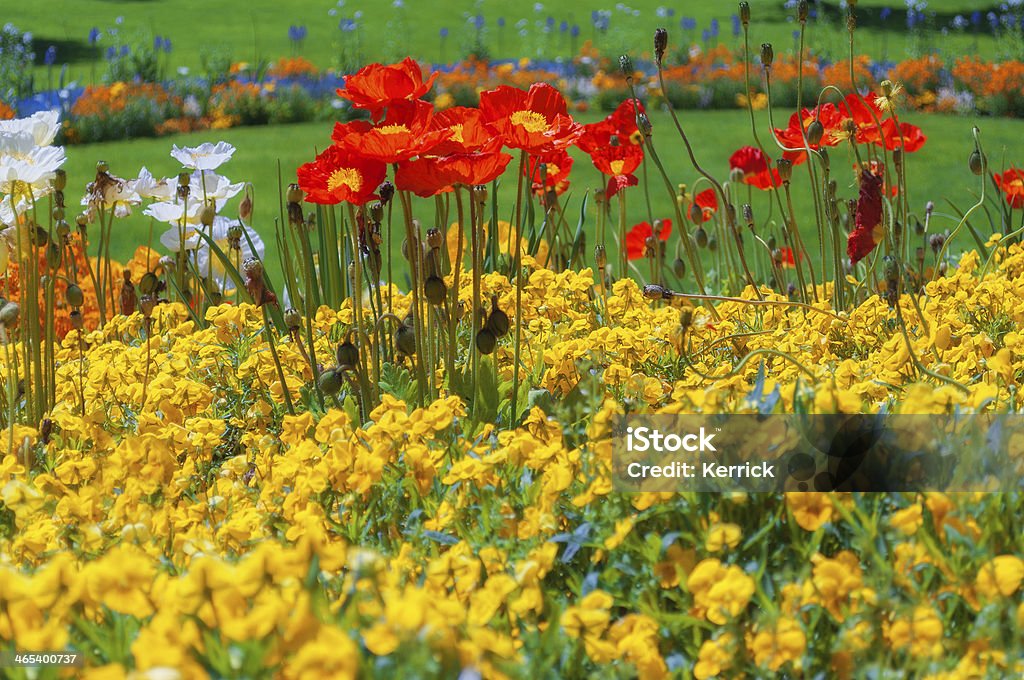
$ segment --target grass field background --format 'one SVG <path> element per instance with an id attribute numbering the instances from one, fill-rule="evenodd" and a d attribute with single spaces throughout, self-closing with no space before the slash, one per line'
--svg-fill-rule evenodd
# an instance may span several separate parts
<path id="1" fill-rule="evenodd" d="M 495 0 L 396 0 L 376 3 L 370 0 L 251 0 L 241 3 L 226 0 L 122 1 L 100 0 L 41 0 L 21 4 L 4 19 L 34 34 L 38 60 L 50 44 L 57 48 L 57 67 L 67 62 L 69 79 L 87 82 L 102 75 L 105 51 L 115 40 L 106 34 L 96 46 L 89 43 L 90 29 L 116 29 L 119 39 L 150 44 L 155 36 L 172 39 L 172 52 L 165 58 L 172 72 L 181 66 L 202 74 L 204 59 L 216 55 L 249 62 L 300 53 L 322 68 L 337 66 L 342 56 L 357 54 L 364 60 L 393 60 L 409 55 L 437 63 L 461 59 L 478 38 L 493 58 L 541 57 L 551 59 L 572 57 L 573 49 L 589 38 L 606 54 L 649 52 L 654 27 L 667 26 L 674 46 L 702 40 L 702 32 L 718 20 L 718 36 L 710 40 L 737 47 L 740 41 L 733 36 L 731 16 L 737 12 L 737 2 L 672 4 L 662 0 L 634 0 L 628 4 L 588 0 L 506 3 Z M 927 12 L 933 14 L 917 32 L 908 32 L 906 6 L 894 0 L 863 0 L 858 3 L 857 49 L 877 59 L 902 59 L 911 51 L 934 51 L 947 56 L 977 53 L 986 58 L 1021 49 L 973 27 L 941 33 L 959 13 L 999 11 L 999 2 L 971 3 L 954 0 L 931 0 Z M 752 0 L 751 41 L 756 45 L 769 40 L 780 54 L 793 49 L 794 10 L 786 10 L 783 0 Z M 808 24 L 808 45 L 827 58 L 844 58 L 849 51 L 845 19 L 837 1 L 810 3 L 819 17 Z M 604 34 L 593 26 L 592 11 L 604 9 L 611 13 Z M 289 26 L 305 26 L 307 35 L 298 47 L 289 40 Z M 696 29 L 683 31 L 679 25 L 683 17 L 695 19 Z M 37 82 L 46 83 L 53 72 L 38 66 Z M 356 30 L 341 30 L 342 22 L 354 22 Z M 476 30 L 476 16 L 482 17 L 482 29 Z M 574 24 L 579 27 L 578 39 L 571 36 Z M 892 10 L 884 21 L 881 9 Z M 440 36 L 443 28 L 449 33 L 443 41 Z"/>

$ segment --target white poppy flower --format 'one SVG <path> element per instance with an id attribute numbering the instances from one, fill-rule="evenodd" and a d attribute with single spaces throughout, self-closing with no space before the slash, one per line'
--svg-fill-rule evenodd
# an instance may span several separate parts
<path id="1" fill-rule="evenodd" d="M 134 190 L 143 198 L 149 198 L 161 200 L 169 200 L 174 198 L 176 191 L 176 180 L 163 179 L 157 180 L 144 165 L 140 170 L 138 178 L 132 181 Z"/>
<path id="2" fill-rule="evenodd" d="M 104 182 L 101 186 L 97 186 L 96 182 L 90 184 L 91 190 L 81 199 L 81 205 L 88 207 L 87 213 L 90 220 L 94 219 L 96 211 L 101 208 L 106 211 L 113 211 L 114 217 L 123 218 L 131 215 L 131 206 L 141 204 L 141 197 L 134 189 L 134 180 L 126 180 L 110 175 L 110 181 Z"/>
<path id="3" fill-rule="evenodd" d="M 228 232 L 234 226 L 242 227 L 248 235 L 248 239 L 243 234 L 239 242 L 239 255 L 236 267 L 247 259 L 254 257 L 264 258 L 265 245 L 257 232 L 237 220 L 217 215 L 211 227 L 189 226 L 185 231 L 184 245 L 181 240 L 181 230 L 172 228 L 163 233 L 160 238 L 161 244 L 173 252 L 177 252 L 184 246 L 185 250 L 193 251 L 198 271 L 202 277 L 212 276 L 219 288 L 225 291 L 235 290 L 234 283 L 228 275 L 223 263 L 217 255 L 212 255 L 208 242 L 199 235 L 199 230 L 209 234 L 221 251 L 230 257 L 231 253 L 228 240 Z M 250 239 L 255 251 L 249 244 Z"/>
<path id="4" fill-rule="evenodd" d="M 55 172 L 66 160 L 64 148 L 51 146 L 39 147 L 34 145 L 30 136 L 24 133 L 13 134 L 0 132 L 0 192 L 13 196 L 19 201 L 25 198 L 39 198 L 48 194 L 52 188 L 50 184 Z"/>
<path id="5" fill-rule="evenodd" d="M 180 162 L 186 167 L 198 170 L 214 170 L 230 159 L 236 148 L 225 142 L 219 142 L 215 145 L 208 142 L 195 147 L 179 147 L 175 144 L 172 148 L 171 156 Z"/>
<path id="6" fill-rule="evenodd" d="M 59 111 L 40 111 L 26 118 L 10 120 L 0 120 L 0 133 L 26 133 L 32 138 L 35 145 L 40 147 L 52 145 L 59 127 Z"/>

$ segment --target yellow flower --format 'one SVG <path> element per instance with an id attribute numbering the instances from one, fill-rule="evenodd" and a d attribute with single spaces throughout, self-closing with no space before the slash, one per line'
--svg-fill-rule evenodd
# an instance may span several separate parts
<path id="1" fill-rule="evenodd" d="M 789 618 L 780 618 L 773 628 L 757 631 L 750 645 L 757 666 L 765 667 L 774 672 L 779 670 L 784 664 L 792 662 L 796 668 L 800 668 L 800 660 L 806 650 L 806 635 L 797 621 Z"/>
<path id="2" fill-rule="evenodd" d="M 84 577 L 88 594 L 93 601 L 104 605 L 117 612 L 138 617 L 146 617 L 154 611 L 154 604 L 148 596 L 155 573 L 155 566 L 150 558 L 137 549 L 122 544 L 113 548 L 98 560 L 89 564 L 84 571 Z"/>
<path id="3" fill-rule="evenodd" d="M 735 639 L 731 633 L 724 633 L 717 638 L 703 642 L 698 653 L 698 659 L 693 670 L 696 680 L 703 680 L 721 675 L 731 669 L 733 661 L 736 657 L 735 652 Z"/>
<path id="4" fill-rule="evenodd" d="M 357 678 L 359 653 L 358 649 L 350 637 L 340 629 L 327 625 L 322 625 L 312 641 L 302 646 L 287 663 L 284 677 L 298 680 L 309 678 L 337 678 L 341 680 Z"/>
<path id="5" fill-rule="evenodd" d="M 921 504 L 916 503 L 893 513 L 889 519 L 889 525 L 901 533 L 908 536 L 913 535 L 920 528 L 923 523 L 923 510 Z"/>
<path id="6" fill-rule="evenodd" d="M 705 548 L 710 552 L 718 552 L 722 550 L 726 547 L 731 548 L 735 548 L 738 544 L 742 535 L 742 530 L 738 525 L 731 523 L 717 523 L 710 527 L 705 542 Z"/>
<path id="7" fill-rule="evenodd" d="M 976 588 L 979 594 L 985 597 L 992 598 L 999 596 L 1008 597 L 1016 592 L 1024 579 L 1024 560 L 1014 555 L 1001 555 L 994 558 L 981 567 L 976 578 Z"/>
<path id="8" fill-rule="evenodd" d="M 692 595 L 697 612 L 713 623 L 721 625 L 740 614 L 749 602 L 756 589 L 754 581 L 740 567 L 733 565 L 727 567 L 716 559 L 705 559 L 694 568 L 687 579 L 686 587 Z"/>
<path id="9" fill-rule="evenodd" d="M 605 549 L 612 550 L 619 546 L 632 530 L 634 523 L 634 518 L 630 517 L 616 522 L 614 534 L 604 541 Z"/>
<path id="10" fill-rule="evenodd" d="M 611 595 L 601 590 L 595 590 L 580 600 L 577 605 L 571 606 L 564 611 L 560 619 L 560 625 L 571 638 L 592 637 L 597 638 L 607 629 L 610 617 L 609 610 L 613 602 Z"/>
<path id="11" fill-rule="evenodd" d="M 785 494 L 787 505 L 794 519 L 800 527 L 808 531 L 815 531 L 833 519 L 833 504 L 829 494 L 822 492 L 789 492 Z"/>

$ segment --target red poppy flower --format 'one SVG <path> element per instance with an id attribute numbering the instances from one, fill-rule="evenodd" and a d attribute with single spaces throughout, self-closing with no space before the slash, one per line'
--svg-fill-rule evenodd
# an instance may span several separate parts
<path id="1" fill-rule="evenodd" d="M 639 145 L 641 141 L 639 137 L 639 132 L 636 122 L 636 112 L 646 112 L 643 106 L 638 100 L 634 109 L 634 99 L 625 99 L 611 114 L 601 121 L 583 126 L 583 132 L 577 142 L 580 149 L 590 154 L 611 144 L 614 138 L 622 145 Z"/>
<path id="2" fill-rule="evenodd" d="M 793 149 L 802 149 L 804 145 L 804 133 L 813 121 L 817 120 L 822 124 L 823 132 L 820 142 L 816 144 L 810 144 L 810 149 L 817 150 L 824 146 L 834 146 L 838 143 L 836 136 L 840 129 L 841 117 L 835 105 L 831 103 L 826 103 L 813 109 L 804 109 L 799 113 L 791 114 L 787 128 L 775 128 L 775 135 L 784 146 Z M 782 156 L 796 164 L 803 163 L 806 159 L 806 151 L 785 151 Z"/>
<path id="3" fill-rule="evenodd" d="M 574 143 L 582 132 L 582 127 L 568 115 L 566 101 L 560 92 L 546 83 L 534 83 L 528 92 L 509 86 L 501 86 L 494 90 L 486 91 L 480 94 L 480 109 L 484 123 L 494 132 L 504 138 L 505 145 L 535 154 L 565 148 Z"/>
<path id="4" fill-rule="evenodd" d="M 882 227 L 882 178 L 867 169 L 862 169 L 859 195 L 855 215 L 855 228 L 848 236 L 847 252 L 852 264 L 856 264 L 873 250 L 878 241 L 877 237 Z"/>
<path id="5" fill-rule="evenodd" d="M 591 155 L 592 162 L 597 169 L 604 174 L 610 176 L 605 195 L 610 198 L 624 188 L 638 185 L 638 180 L 632 173 L 638 169 L 643 160 L 643 149 L 638 145 L 630 144 L 609 146 L 595 150 Z"/>
<path id="6" fill-rule="evenodd" d="M 447 155 L 474 151 L 484 146 L 493 139 L 493 134 L 483 125 L 481 113 L 478 109 L 465 107 L 454 107 L 435 113 L 431 123 L 431 130 L 443 130 L 447 132 L 447 136 L 430 151 L 435 155 Z"/>
<path id="7" fill-rule="evenodd" d="M 542 194 L 549 190 L 554 189 L 559 196 L 566 191 L 569 185 L 568 179 L 574 160 L 565 150 L 561 149 L 536 156 L 530 156 L 527 164 L 523 170 L 524 176 L 531 181 L 531 187 L 535 194 Z"/>
<path id="8" fill-rule="evenodd" d="M 653 236 L 654 232 L 652 226 L 645 221 L 635 225 L 627 232 L 626 236 L 627 258 L 630 260 L 642 259 L 645 255 L 647 239 Z M 662 222 L 662 229 L 658 237 L 662 241 L 667 241 L 671 233 L 672 225 L 671 220 L 665 218 Z"/>
<path id="9" fill-rule="evenodd" d="M 854 140 L 858 143 L 864 144 L 877 143 L 881 142 L 881 132 L 877 123 L 882 121 L 884 114 L 875 102 L 873 97 L 869 99 L 854 92 L 845 97 L 844 103 L 837 107 L 840 117 L 838 129 L 833 135 L 838 142 L 844 140 L 849 134 L 844 128 L 847 120 L 852 120 L 856 128 L 854 132 Z"/>
<path id="10" fill-rule="evenodd" d="M 421 100 L 411 101 L 398 101 L 389 106 L 384 120 L 374 126 L 359 126 L 354 123 L 336 125 L 332 138 L 337 145 L 351 152 L 387 163 L 394 163 L 423 154 L 451 134 L 447 130 L 431 130 L 433 108 L 430 103 Z"/>
<path id="11" fill-rule="evenodd" d="M 779 249 L 778 259 L 782 267 L 787 268 L 795 268 L 796 264 L 796 260 L 792 249 L 788 247 L 784 247 Z"/>
<path id="12" fill-rule="evenodd" d="M 708 189 L 697 194 L 694 198 L 694 205 L 701 209 L 701 216 L 700 223 L 709 222 L 718 209 L 718 205 L 717 196 L 714 189 Z"/>
<path id="13" fill-rule="evenodd" d="M 919 127 L 906 123 L 900 123 L 898 129 L 893 119 L 887 118 L 882 124 L 882 133 L 874 143 L 882 147 L 884 141 L 885 148 L 890 151 L 900 149 L 902 137 L 903 150 L 907 153 L 912 153 L 917 151 L 923 146 L 927 139 Z"/>
<path id="14" fill-rule="evenodd" d="M 377 198 L 375 192 L 385 178 L 387 165 L 378 161 L 350 154 L 335 146 L 331 146 L 317 156 L 314 162 L 304 164 L 297 169 L 298 185 L 307 195 L 306 202 L 330 205 L 347 202 L 357 205 L 363 205 L 368 201 Z"/>
<path id="15" fill-rule="evenodd" d="M 455 183 L 454 179 L 444 168 L 441 163 L 442 157 L 427 156 L 399 163 L 395 172 L 395 187 L 400 190 L 412 192 L 418 196 L 426 198 L 442 193 L 451 191 Z"/>
<path id="16" fill-rule="evenodd" d="M 408 57 L 400 63 L 388 65 L 374 63 L 364 67 L 354 74 L 345 76 L 345 87 L 337 90 L 337 95 L 350 101 L 355 108 L 368 110 L 375 120 L 379 120 L 382 110 L 397 101 L 419 99 L 430 89 L 438 74 L 434 71 L 424 82 L 421 68 L 415 60 Z"/>
<path id="17" fill-rule="evenodd" d="M 744 173 L 743 183 L 765 190 L 782 185 L 777 168 L 769 168 L 769 160 L 759 148 L 744 146 L 733 153 L 729 160 L 730 169 L 739 169 Z"/>
<path id="18" fill-rule="evenodd" d="M 1024 171 L 1011 166 L 1011 168 L 1002 174 L 994 173 L 994 179 L 997 186 L 1005 195 L 1007 201 L 1011 208 L 1024 208 Z"/>
<path id="19" fill-rule="evenodd" d="M 398 189 L 410 191 L 421 197 L 428 197 L 451 190 L 454 185 L 474 186 L 491 182 L 503 173 L 512 159 L 511 155 L 499 152 L 501 142 L 495 139 L 493 143 L 482 149 L 466 153 L 443 156 L 424 156 L 398 164 L 395 177 L 395 184 Z"/>

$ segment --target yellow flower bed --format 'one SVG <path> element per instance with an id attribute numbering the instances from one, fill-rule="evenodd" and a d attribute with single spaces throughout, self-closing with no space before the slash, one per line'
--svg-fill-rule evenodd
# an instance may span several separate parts
<path id="1" fill-rule="evenodd" d="M 933 678 L 1016 676 L 1024 672 L 1023 503 L 1019 494 L 615 494 L 610 480 L 610 419 L 625 409 L 672 413 L 749 412 L 751 385 L 763 370 L 766 392 L 779 389 L 778 411 L 875 412 L 1016 411 L 1024 353 L 1024 248 L 1002 248 L 984 279 L 978 257 L 969 253 L 949 276 L 927 285 L 926 296 L 900 300 L 905 336 L 890 305 L 875 295 L 848 314 L 783 306 L 720 302 L 716 318 L 699 306 L 685 335 L 677 307 L 647 301 L 633 281 L 619 281 L 603 300 L 590 271 L 558 273 L 536 268 L 523 290 L 525 366 L 536 403 L 520 427 L 474 424 L 460 398 L 447 396 L 416 410 L 400 399 L 396 375 L 382 376 L 383 399 L 363 425 L 352 400 L 322 412 L 309 394 L 310 371 L 299 348 L 286 338 L 277 347 L 287 384 L 282 385 L 262 330 L 263 313 L 251 305 L 214 307 L 199 330 L 182 305 L 158 305 L 149 338 L 141 314 L 117 318 L 98 332 L 69 332 L 58 354 L 57 405 L 40 431 L 19 425 L 2 432 L 0 477 L 0 639 L 4 650 L 77 650 L 85 656 L 85 670 L 64 670 L 66 677 L 246 677 L 337 678 L 391 674 L 454 678 L 468 668 L 486 677 L 768 677 L 778 674 L 854 677 L 865 671 Z M 347 308 L 320 311 L 313 323 L 318 355 L 330 356 L 352 320 Z M 504 277 L 488 273 L 481 285 L 509 309 L 516 291 Z M 511 352 L 503 343 L 496 353 L 499 383 L 511 375 Z M 281 405 L 284 390 L 304 409 L 289 417 Z M 398 315 L 409 302 L 395 292 Z"/>

